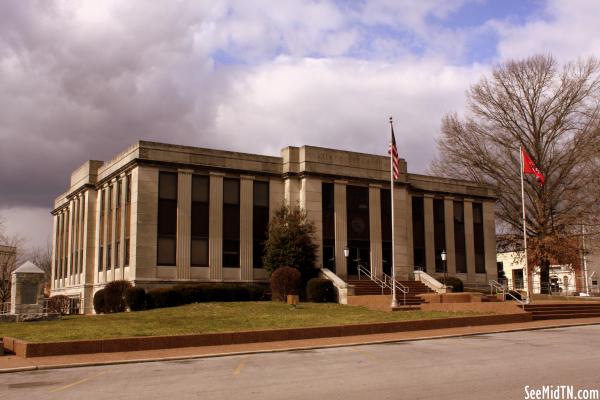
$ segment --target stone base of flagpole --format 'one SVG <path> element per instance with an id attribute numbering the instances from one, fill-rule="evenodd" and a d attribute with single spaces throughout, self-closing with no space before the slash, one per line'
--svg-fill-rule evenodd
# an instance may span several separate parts
<path id="1" fill-rule="evenodd" d="M 397 300 L 394 296 L 391 303 L 391 307 L 394 308 L 398 307 L 399 305 Z"/>

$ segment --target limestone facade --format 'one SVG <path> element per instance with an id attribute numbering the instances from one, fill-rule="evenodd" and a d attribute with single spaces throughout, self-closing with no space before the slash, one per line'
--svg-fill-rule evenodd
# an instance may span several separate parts
<path id="1" fill-rule="evenodd" d="M 68 190 L 57 198 L 52 213 L 54 219 L 52 281 L 52 295 L 63 294 L 80 299 L 82 311 L 91 313 L 93 293 L 112 280 L 123 279 L 148 287 L 193 282 L 234 282 L 265 281 L 269 278 L 260 265 L 261 235 L 268 220 L 282 203 L 300 204 L 316 227 L 315 241 L 319 246 L 316 267 L 327 267 L 344 280 L 356 274 L 357 262 L 379 275 L 391 271 L 391 251 L 395 252 L 396 276 L 403 280 L 412 279 L 412 271 L 418 267 L 433 275 L 441 275 L 440 248 L 447 252 L 447 272 L 467 282 L 484 282 L 497 276 L 496 267 L 494 211 L 495 195 L 491 189 L 469 182 L 407 173 L 406 161 L 400 160 L 401 177 L 394 184 L 395 248 L 391 249 L 389 157 L 308 146 L 283 148 L 280 157 L 275 157 L 141 141 L 108 161 L 89 161 L 73 172 Z M 352 251 L 347 260 L 343 251 L 347 245 Z"/>

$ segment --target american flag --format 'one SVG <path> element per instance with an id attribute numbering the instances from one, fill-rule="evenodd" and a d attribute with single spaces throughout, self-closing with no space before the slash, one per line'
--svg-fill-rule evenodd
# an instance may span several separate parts
<path id="1" fill-rule="evenodd" d="M 395 137 L 393 129 L 393 125 L 391 125 L 391 141 L 389 147 L 388 153 L 392 157 L 393 177 L 394 181 L 399 179 L 399 159 L 396 144 Z"/>

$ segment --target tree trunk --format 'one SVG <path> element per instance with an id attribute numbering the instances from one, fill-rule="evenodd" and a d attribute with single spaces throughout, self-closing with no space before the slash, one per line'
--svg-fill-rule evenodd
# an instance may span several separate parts
<path id="1" fill-rule="evenodd" d="M 540 263 L 540 294 L 550 294 L 550 264 L 549 260 L 545 259 Z"/>

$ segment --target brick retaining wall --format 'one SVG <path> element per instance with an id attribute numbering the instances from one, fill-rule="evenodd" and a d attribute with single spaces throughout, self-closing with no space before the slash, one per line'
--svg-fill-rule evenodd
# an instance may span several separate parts
<path id="1" fill-rule="evenodd" d="M 189 347 L 238 344 L 333 337 L 352 336 L 359 335 L 437 329 L 472 326 L 526 322 L 531 321 L 531 313 L 493 315 L 395 322 L 318 327 L 217 333 L 146 337 L 136 337 L 109 339 L 50 342 L 35 343 L 4 336 L 4 348 L 21 357 L 34 357 L 81 354 L 134 351 Z"/>

